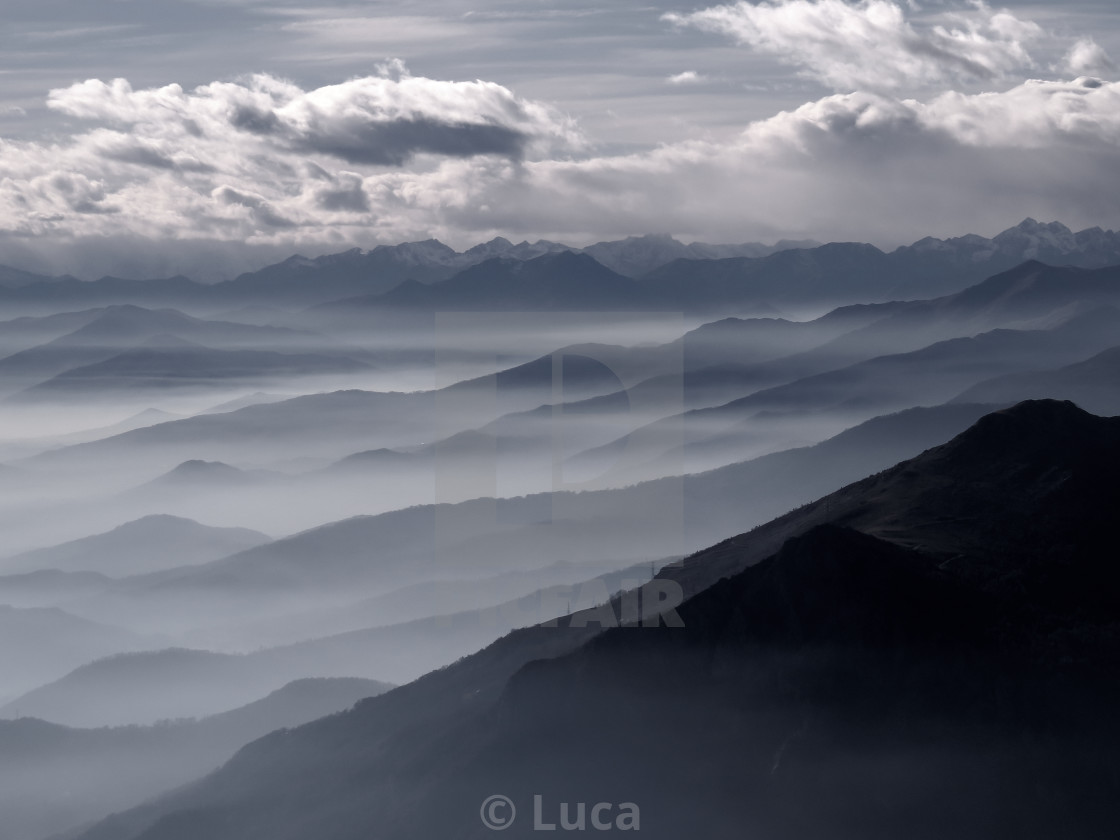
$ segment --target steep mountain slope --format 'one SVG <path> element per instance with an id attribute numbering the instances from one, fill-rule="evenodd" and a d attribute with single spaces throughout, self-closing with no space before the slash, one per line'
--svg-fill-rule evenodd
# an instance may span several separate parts
<path id="1" fill-rule="evenodd" d="M 1067 403 L 1042 401 L 990 414 L 948 443 L 693 557 L 672 574 L 691 596 L 677 611 L 682 623 L 653 628 L 589 629 L 584 616 L 513 634 L 478 654 L 338 716 L 251 744 L 219 772 L 182 791 L 101 824 L 83 838 L 167 840 L 192 836 L 298 838 L 492 836 L 479 819 L 479 805 L 501 792 L 518 804 L 518 836 L 528 836 L 537 794 L 544 822 L 558 823 L 560 803 L 606 803 L 612 820 L 628 802 L 640 807 L 641 830 L 656 837 L 875 837 L 1111 837 L 1117 790 L 1117 622 L 1120 617 L 1120 578 L 1108 552 L 1120 493 L 1120 420 L 1096 418 Z"/>

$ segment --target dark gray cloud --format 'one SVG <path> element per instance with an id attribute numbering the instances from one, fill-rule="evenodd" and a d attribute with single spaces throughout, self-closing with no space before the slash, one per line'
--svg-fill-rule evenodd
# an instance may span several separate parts
<path id="1" fill-rule="evenodd" d="M 214 197 L 226 205 L 234 205 L 246 208 L 250 213 L 254 221 L 260 225 L 270 228 L 291 228 L 296 226 L 295 222 L 278 213 L 273 207 L 270 202 L 261 196 L 242 192 L 228 186 L 222 186 L 214 191 Z"/>
<path id="2" fill-rule="evenodd" d="M 275 112 L 244 105 L 238 105 L 233 108 L 229 121 L 234 128 L 256 134 L 265 135 L 283 134 L 285 129 Z"/>
<path id="3" fill-rule="evenodd" d="M 374 122 L 362 123 L 331 132 L 312 132 L 297 141 L 296 149 L 334 156 L 350 163 L 401 167 L 417 154 L 425 153 L 462 158 L 480 155 L 498 155 L 519 160 L 531 138 L 523 132 L 505 126 L 481 123 L 448 123 L 426 116 L 378 123 Z"/>
<path id="4" fill-rule="evenodd" d="M 319 208 L 328 211 L 360 213 L 365 213 L 371 210 L 369 196 L 365 193 L 362 183 L 361 178 L 355 175 L 338 179 L 345 184 L 340 184 L 335 188 L 322 189 L 316 193 L 317 204 Z"/>

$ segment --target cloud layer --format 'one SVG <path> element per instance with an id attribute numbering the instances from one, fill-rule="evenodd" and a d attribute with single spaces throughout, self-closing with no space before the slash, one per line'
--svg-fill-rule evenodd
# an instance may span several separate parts
<path id="1" fill-rule="evenodd" d="M 1020 20 L 1007 11 L 995 12 L 983 5 L 948 16 L 941 22 L 919 27 L 908 21 L 901 6 L 887 0 L 864 0 L 853 5 L 839 0 L 782 0 L 758 3 L 743 2 L 713 7 L 688 14 L 670 13 L 663 17 L 672 23 L 729 35 L 754 49 L 804 69 L 806 74 L 836 89 L 889 91 L 977 79 L 996 79 L 1033 65 L 1027 46 L 1043 33 L 1035 23 Z"/>
<path id="2" fill-rule="evenodd" d="M 522 99 L 496 83 L 440 81 L 410 76 L 400 63 L 385 67 L 382 74 L 307 91 L 269 75 L 257 75 L 242 83 L 215 82 L 188 92 L 177 85 L 135 91 L 127 80 L 91 80 L 49 93 L 48 106 L 67 117 L 98 124 L 57 144 L 0 141 L 0 224 L 7 234 L 27 237 L 96 235 L 122 229 L 142 236 L 266 240 L 277 231 L 307 229 L 313 237 L 335 225 L 377 224 L 387 206 L 409 201 L 407 180 L 374 173 L 410 165 L 412 174 L 439 166 L 440 161 L 488 158 L 486 166 L 516 167 L 535 156 L 576 149 L 583 142 L 570 120 L 540 104 Z"/>
<path id="3" fill-rule="evenodd" d="M 753 49 L 775 50 L 788 39 L 783 58 L 837 85 L 841 91 L 750 123 L 734 136 L 665 144 L 623 155 L 596 150 L 565 115 L 492 82 L 451 82 L 411 76 L 400 62 L 385 64 L 378 74 L 309 90 L 267 74 L 185 90 L 177 85 L 136 89 L 125 80 L 91 80 L 50 92 L 48 106 L 70 122 L 70 133 L 52 141 L 0 141 L 0 262 L 15 262 L 9 253 L 40 257 L 113 252 L 112 243 L 127 236 L 130 251 L 180 255 L 148 264 L 194 273 L 184 242 L 204 240 L 280 255 L 295 250 L 313 253 L 433 236 L 464 246 L 497 235 L 566 239 L 574 244 L 654 230 L 722 242 L 797 237 L 903 242 L 927 234 L 993 233 L 1024 216 L 1061 219 L 1072 225 L 1120 224 L 1120 84 L 1087 74 L 1112 62 L 1092 40 L 1066 41 L 1063 72 L 1082 74 L 1076 79 L 995 81 L 1030 62 L 1024 45 L 1040 32 L 1034 24 L 978 5 L 916 26 L 896 4 L 873 0 L 849 5 L 835 0 L 790 0 L 776 4 L 737 4 L 674 17 L 674 23 L 730 31 L 728 21 L 748 21 L 769 40 L 740 39 Z M 710 88 L 699 71 L 662 75 L 666 96 L 701 96 Z M 986 78 L 993 90 L 972 93 L 953 89 L 964 76 Z M 51 266 L 88 275 L 99 270 L 72 262 Z"/>

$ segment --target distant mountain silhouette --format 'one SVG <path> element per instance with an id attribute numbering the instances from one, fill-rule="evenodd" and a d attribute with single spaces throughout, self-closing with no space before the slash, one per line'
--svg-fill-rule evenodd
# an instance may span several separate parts
<path id="1" fill-rule="evenodd" d="M 244 704 L 271 692 L 290 680 L 268 668 L 253 668 L 245 656 L 182 648 L 164 648 L 131 653 L 120 653 L 87 659 L 79 666 L 54 681 L 38 686 L 0 708 L 0 715 L 12 717 L 19 713 L 65 725 L 91 727 L 154 723 L 158 720 L 216 714 Z"/>
<path id="2" fill-rule="evenodd" d="M 639 277 L 677 259 L 705 260 L 739 257 L 762 257 L 782 250 L 817 247 L 820 243 L 808 240 L 798 241 L 783 240 L 772 246 L 755 243 L 746 243 L 735 245 L 714 245 L 696 242 L 687 245 L 667 235 L 632 236 L 620 241 L 600 242 L 582 249 L 582 253 L 587 254 L 614 271 L 627 276 Z"/>
<path id="3" fill-rule="evenodd" d="M 633 474 L 635 479 L 659 473 L 658 461 L 676 463 L 683 458 L 690 472 L 719 465 L 751 445 L 761 430 L 779 428 L 789 421 L 811 417 L 822 423 L 831 422 L 844 425 L 918 404 L 935 405 L 960 395 L 961 402 L 1001 405 L 1018 402 L 1011 393 L 963 389 L 999 372 L 1029 371 L 1043 365 L 1085 358 L 1114 343 L 1120 335 L 1120 311 L 1111 306 L 1102 306 L 1074 315 L 1051 329 L 1031 330 L 994 329 L 974 336 L 939 341 L 914 351 L 884 355 L 765 388 L 765 365 L 724 374 L 718 388 L 728 395 L 743 387 L 733 380 L 740 376 L 745 386 L 756 385 L 751 394 L 724 403 L 665 418 L 572 459 L 576 463 L 595 463 L 625 445 L 630 455 L 647 450 L 650 461 Z M 1022 397 L 1047 396 L 1046 388 L 1036 388 Z M 780 360 L 771 366 L 780 369 L 788 360 Z"/>
<path id="4" fill-rule="evenodd" d="M 391 289 L 325 306 L 345 314 L 352 306 L 427 309 L 615 309 L 624 307 L 698 312 L 773 311 L 773 307 L 821 306 L 933 297 L 948 294 L 1023 263 L 1044 260 L 1056 265 L 1097 268 L 1120 263 L 1120 234 L 1093 230 L 1076 235 L 1057 223 L 1046 226 L 1029 219 L 993 240 L 968 237 L 945 241 L 928 239 L 888 253 L 863 243 L 839 243 L 774 250 L 742 246 L 751 256 L 729 256 L 737 246 L 685 246 L 666 238 L 646 237 L 592 246 L 581 252 L 562 250 L 520 261 L 505 252 L 433 283 L 410 278 Z M 615 273 L 605 275 L 572 258 L 597 256 Z M 622 282 L 636 276 L 637 284 Z"/>
<path id="5" fill-rule="evenodd" d="M 533 624 L 552 613 L 548 605 L 565 604 L 571 612 L 591 607 L 622 589 L 650 579 L 653 570 L 648 562 L 625 568 L 604 564 L 594 579 L 568 576 L 569 584 L 554 584 L 490 600 L 484 607 L 470 608 L 459 602 L 447 613 L 424 611 L 420 616 L 393 621 L 361 604 L 336 608 L 334 616 L 341 628 L 324 623 L 325 634 L 258 648 L 249 653 L 232 654 L 177 647 L 124 655 L 109 656 L 84 664 L 58 679 L 20 695 L 0 708 L 0 715 L 22 714 L 69 726 L 117 726 L 152 723 L 162 719 L 200 716 L 236 706 L 297 678 L 353 676 L 406 682 L 488 645 L 511 630 Z"/>
<path id="6" fill-rule="evenodd" d="M 112 578 L 97 572 L 72 572 L 53 569 L 46 569 L 37 571 L 0 575 L 0 601 L 14 607 L 50 607 L 70 600 L 103 592 L 111 586 Z"/>
<path id="7" fill-rule="evenodd" d="M 363 364 L 345 354 L 345 348 L 338 348 L 328 338 L 291 329 L 198 319 L 172 309 L 149 309 L 131 304 L 115 305 L 82 314 L 78 328 L 42 343 L 16 352 L 0 360 L 0 390 L 13 390 L 76 369 L 87 371 L 78 375 L 80 378 L 108 372 L 99 366 L 121 353 L 124 358 L 108 363 L 108 371 L 161 363 L 163 373 L 173 374 L 177 369 L 188 374 L 192 366 L 218 376 L 224 369 L 255 362 L 256 366 L 279 367 L 274 356 L 225 356 L 216 350 L 233 353 L 277 353 L 279 348 L 290 354 L 309 347 L 317 351 L 343 349 L 337 365 L 355 368 Z M 178 343 L 183 358 L 175 359 L 172 345 Z M 147 351 L 136 346 L 152 342 Z"/>
<path id="8" fill-rule="evenodd" d="M 168 515 L 151 515 L 119 526 L 108 532 L 71 541 L 60 545 L 27 552 L 0 561 L 0 568 L 8 572 L 53 569 L 68 571 L 90 571 L 116 576 L 144 573 L 194 563 L 202 563 L 271 541 L 267 535 L 244 528 L 217 528 L 206 526 L 192 520 Z"/>
<path id="9" fill-rule="evenodd" d="M 299 679 L 246 706 L 199 720 L 184 720 L 147 727 L 74 729 L 28 717 L 0 721 L 0 812 L 4 813 L 4 840 L 37 840 L 136 804 L 185 783 L 227 760 L 240 746 L 271 731 L 301 724 L 348 708 L 362 698 L 381 694 L 391 686 L 367 679 Z M 51 785 L 37 784 L 43 773 L 50 774 Z"/>
<path id="10" fill-rule="evenodd" d="M 213 294 L 212 287 L 181 276 L 146 279 L 125 279 L 107 276 L 91 281 L 82 280 L 66 275 L 25 282 L 17 287 L 0 286 L 0 301 L 12 308 L 21 308 L 32 312 L 63 307 L 122 304 L 141 302 L 151 305 L 182 305 L 204 301 Z"/>
<path id="11" fill-rule="evenodd" d="M 245 471 L 219 461 L 205 461 L 196 459 L 184 462 L 165 474 L 149 482 L 145 487 L 151 489 L 159 487 L 177 487 L 204 484 L 245 485 L 253 484 L 260 479 L 273 474 L 258 475 L 262 471 Z"/>
<path id="12" fill-rule="evenodd" d="M 665 235 L 636 236 L 579 249 L 548 241 L 513 244 L 501 236 L 460 253 L 435 240 L 378 246 L 369 251 L 357 249 L 310 259 L 299 255 L 225 282 L 207 285 L 179 277 L 146 280 L 49 278 L 0 266 L 0 302 L 28 307 L 128 303 L 185 306 L 254 303 L 265 293 L 275 304 L 306 305 L 381 294 L 409 281 L 411 285 L 438 283 L 489 260 L 526 261 L 561 253 L 586 254 L 623 276 L 643 278 L 642 304 L 715 311 L 830 300 L 834 303 L 924 297 L 952 291 L 1027 260 L 1093 268 L 1120 263 L 1120 233 L 1093 228 L 1075 233 L 1058 222 L 1040 223 L 1030 218 L 992 238 L 970 235 L 943 240 L 928 237 L 889 253 L 858 243 L 780 242 L 773 246 L 750 243 L 735 245 L 684 244 Z M 549 304 L 557 308 L 577 308 L 585 296 L 581 291 L 569 302 Z M 498 309 L 514 308 L 513 300 L 493 301 Z M 422 297 L 415 287 L 407 296 Z"/>
<path id="13" fill-rule="evenodd" d="M 215 405 L 201 413 L 210 414 L 223 413 L 254 405 L 280 401 L 289 398 L 289 395 L 267 393 L 259 391 Z"/>
<path id="14" fill-rule="evenodd" d="M 955 398 L 954 402 L 969 402 L 977 400 L 996 403 L 1008 403 L 1048 397 L 1071 400 L 1091 411 L 1104 415 L 1120 415 L 1120 347 L 1113 347 L 1083 361 L 1056 369 L 1010 374 L 978 383 Z"/>
<path id="15" fill-rule="evenodd" d="M 641 806 L 641 831 L 655 837 L 900 837 L 920 833 L 980 840 L 994 835 L 1110 837 L 1117 786 L 1111 758 L 1119 744 L 1116 622 L 1120 615 L 1120 578 L 1109 548 L 1120 498 L 1120 419 L 1095 418 L 1069 403 L 1040 400 L 988 415 L 949 442 L 704 552 L 661 574 L 681 581 L 690 597 L 678 610 L 684 626 L 654 629 L 580 627 L 580 616 L 510 635 L 472 657 L 334 717 L 249 745 L 220 771 L 169 797 L 106 821 L 81 837 L 159 840 L 203 834 L 215 840 L 256 835 L 284 838 L 492 836 L 478 819 L 479 804 L 498 790 L 514 799 L 528 827 L 535 793 L 552 803 L 632 802 Z"/>
<path id="16" fill-rule="evenodd" d="M 39 283 L 56 279 L 48 276 L 25 271 L 7 266 L 0 266 L 0 286 L 15 289 L 35 283 Z"/>
<path id="17" fill-rule="evenodd" d="M 182 419 L 182 415 L 175 414 L 158 409 L 150 408 L 139 412 L 117 423 L 107 426 L 89 429 L 73 433 L 53 440 L 64 445 L 74 444 L 111 436 L 138 428 L 178 419 Z"/>
<path id="18" fill-rule="evenodd" d="M 109 392 L 113 391 L 160 390 L 189 387 L 222 386 L 259 379 L 364 372 L 372 369 L 370 365 L 354 359 L 322 354 L 292 353 L 258 350 L 224 350 L 204 346 L 172 336 L 158 335 L 146 340 L 142 346 L 126 350 L 101 361 L 73 368 L 20 392 L 9 399 L 21 402 L 67 398 L 84 391 Z"/>
<path id="19" fill-rule="evenodd" d="M 349 307 L 358 305 L 446 310 L 469 310 L 627 309 L 643 303 L 645 296 L 636 282 L 612 271 L 589 256 L 562 251 L 524 261 L 501 257 L 491 259 L 457 273 L 453 278 L 428 285 L 413 281 L 406 282 L 382 295 L 343 301 L 329 306 Z"/>
<path id="20" fill-rule="evenodd" d="M 960 431 L 991 409 L 977 404 L 913 409 L 869 421 L 817 445 L 785 451 L 690 476 L 650 481 L 624 488 L 577 493 L 543 493 L 507 499 L 467 501 L 453 506 L 421 505 L 374 516 L 361 516 L 330 523 L 199 566 L 121 581 L 116 592 L 150 610 L 154 604 L 178 604 L 183 598 L 195 606 L 212 591 L 242 600 L 244 612 L 251 610 L 261 587 L 300 594 L 411 585 L 433 572 L 454 575 L 525 571 L 529 562 L 545 565 L 577 557 L 587 562 L 616 561 L 620 558 L 661 557 L 678 550 L 693 550 L 770 518 L 876 470 L 883 469 Z M 438 551 L 434 536 L 440 516 L 455 522 L 455 532 Z M 652 527 L 651 512 L 674 517 L 669 526 Z M 369 545 L 378 546 L 378 563 L 369 563 Z M 110 614 L 123 615 L 124 605 L 113 599 Z"/>
<path id="21" fill-rule="evenodd" d="M 277 442 L 298 442 L 305 453 L 336 459 L 352 453 L 360 447 L 377 448 L 384 445 L 386 434 L 401 433 L 405 439 L 394 441 L 397 445 L 413 445 L 444 437 L 448 433 L 490 421 L 496 415 L 540 405 L 555 394 L 553 357 L 549 355 L 492 374 L 459 382 L 434 392 L 369 392 L 355 389 L 305 395 L 214 414 L 203 414 L 41 454 L 34 458 L 39 463 L 79 462 L 118 452 L 158 451 L 165 471 L 186 460 L 240 460 L 258 446 L 274 453 Z M 592 359 L 575 356 L 562 359 L 561 380 L 563 393 L 572 400 L 618 390 L 619 379 L 608 367 Z M 457 406 L 454 417 L 435 409 L 440 402 Z"/>
<path id="22" fill-rule="evenodd" d="M 462 259 L 454 250 L 435 240 L 379 246 L 369 251 L 355 248 L 344 252 L 311 259 L 296 255 L 282 262 L 257 271 L 243 274 L 231 281 L 216 286 L 215 292 L 225 297 L 254 299 L 263 293 L 281 299 L 304 301 L 308 303 L 357 295 L 384 292 L 408 279 L 430 282 L 446 279 L 471 261 Z"/>
<path id="23" fill-rule="evenodd" d="M 103 623 L 84 619 L 56 607 L 17 608 L 0 603 L 0 696 L 9 699 L 47 681 L 57 679 L 73 669 L 91 660 L 125 651 L 142 651 L 167 644 L 163 639 L 145 636 Z"/>

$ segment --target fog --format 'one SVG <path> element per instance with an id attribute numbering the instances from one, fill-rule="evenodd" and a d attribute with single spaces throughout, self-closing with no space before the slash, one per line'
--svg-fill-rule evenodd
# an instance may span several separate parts
<path id="1" fill-rule="evenodd" d="M 988 282 L 948 297 L 757 317 L 750 310 L 706 323 L 694 315 L 641 311 L 431 312 L 360 306 L 172 308 L 122 303 L 0 319 L 0 715 L 0 736 L 64 744 L 59 753 L 0 765 L 10 791 L 28 792 L 20 836 L 32 838 L 122 809 L 217 766 L 266 724 L 206 740 L 183 762 L 190 729 L 307 677 L 403 684 L 469 656 L 514 630 L 594 608 L 644 583 L 668 563 L 727 539 L 948 439 L 1010 397 L 1043 397 L 1064 376 L 1091 399 L 1111 387 L 1120 323 L 1120 295 L 1101 284 L 1035 287 Z M 53 811 L 35 779 L 45 772 L 74 781 L 74 807 Z M 120 785 L 98 782 L 88 769 L 102 759 L 118 769 Z M 95 727 L 145 727 L 176 718 L 199 718 L 199 723 L 83 734 Z M 334 709 L 296 704 L 293 723 Z"/>

